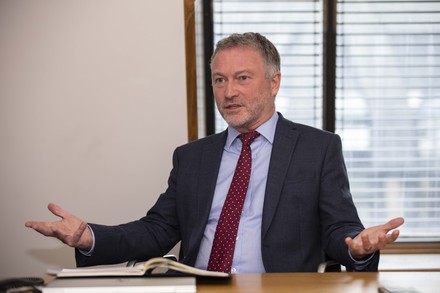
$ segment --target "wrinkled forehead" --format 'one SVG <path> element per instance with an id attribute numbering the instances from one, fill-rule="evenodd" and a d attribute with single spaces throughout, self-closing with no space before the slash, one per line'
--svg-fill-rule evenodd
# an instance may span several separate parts
<path id="1" fill-rule="evenodd" d="M 211 63 L 211 70 L 213 74 L 224 71 L 239 71 L 250 70 L 265 69 L 265 64 L 263 59 L 261 55 L 258 50 L 251 48 L 237 47 L 226 49 L 218 51 Z"/>
<path id="2" fill-rule="evenodd" d="M 234 61 L 239 61 L 240 59 L 251 60 L 255 61 L 259 60 L 264 63 L 264 59 L 261 53 L 257 48 L 250 46 L 234 46 L 232 47 L 223 48 L 219 50 L 212 56 L 210 65 L 212 69 L 214 63 L 220 59 L 222 61 L 226 60 L 230 60 L 237 59 Z"/>

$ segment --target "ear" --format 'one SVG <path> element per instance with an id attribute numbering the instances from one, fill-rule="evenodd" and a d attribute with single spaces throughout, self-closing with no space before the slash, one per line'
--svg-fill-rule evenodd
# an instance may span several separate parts
<path id="1" fill-rule="evenodd" d="M 276 96 L 278 91 L 280 87 L 281 77 L 281 72 L 277 71 L 279 72 L 274 73 L 271 79 L 271 84 L 272 96 L 274 97 Z"/>

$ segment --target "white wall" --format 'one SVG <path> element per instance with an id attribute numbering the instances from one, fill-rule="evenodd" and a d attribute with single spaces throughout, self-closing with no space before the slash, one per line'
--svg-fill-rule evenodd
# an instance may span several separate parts
<path id="1" fill-rule="evenodd" d="M 159 194 L 165 190 L 174 147 L 187 141 L 183 5 L 183 0 L 154 1 L 140 0 L 0 0 L 0 216 L 0 276 L 16 276 L 43 275 L 49 267 L 74 267 L 74 250 L 53 239 L 42 236 L 23 226 L 26 220 L 56 220 L 46 209 L 48 202 L 55 202 L 90 222 L 116 224 L 141 217 L 155 201 Z"/>

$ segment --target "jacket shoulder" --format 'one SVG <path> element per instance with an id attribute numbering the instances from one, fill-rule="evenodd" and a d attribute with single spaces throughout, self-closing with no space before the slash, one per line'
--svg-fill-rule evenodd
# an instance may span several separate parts
<path id="1" fill-rule="evenodd" d="M 192 141 L 182 145 L 176 148 L 176 151 L 180 151 L 184 152 L 189 151 L 195 151 L 203 149 L 205 146 L 221 144 L 223 147 L 227 137 L 227 131 L 224 131 L 219 133 L 211 135 Z"/>
<path id="2" fill-rule="evenodd" d="M 285 118 L 284 118 L 281 114 L 278 122 L 277 129 L 277 130 L 282 131 L 291 130 L 296 132 L 300 135 L 308 135 L 325 138 L 326 137 L 331 137 L 338 136 L 337 134 L 311 126 L 295 122 L 292 121 Z"/>

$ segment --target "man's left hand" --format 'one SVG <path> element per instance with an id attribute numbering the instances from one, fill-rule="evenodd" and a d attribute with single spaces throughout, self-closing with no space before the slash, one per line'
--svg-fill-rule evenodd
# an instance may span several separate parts
<path id="1" fill-rule="evenodd" d="M 352 256 L 356 259 L 363 259 L 374 253 L 375 251 L 380 250 L 384 248 L 389 244 L 394 242 L 398 238 L 399 234 L 399 230 L 394 230 L 395 229 L 400 226 L 404 223 L 404 219 L 401 217 L 395 218 L 384 224 L 368 228 L 364 230 L 353 239 L 349 237 L 346 238 L 345 241 L 349 249 Z M 393 230 L 391 233 L 387 233 L 391 231 Z"/>

